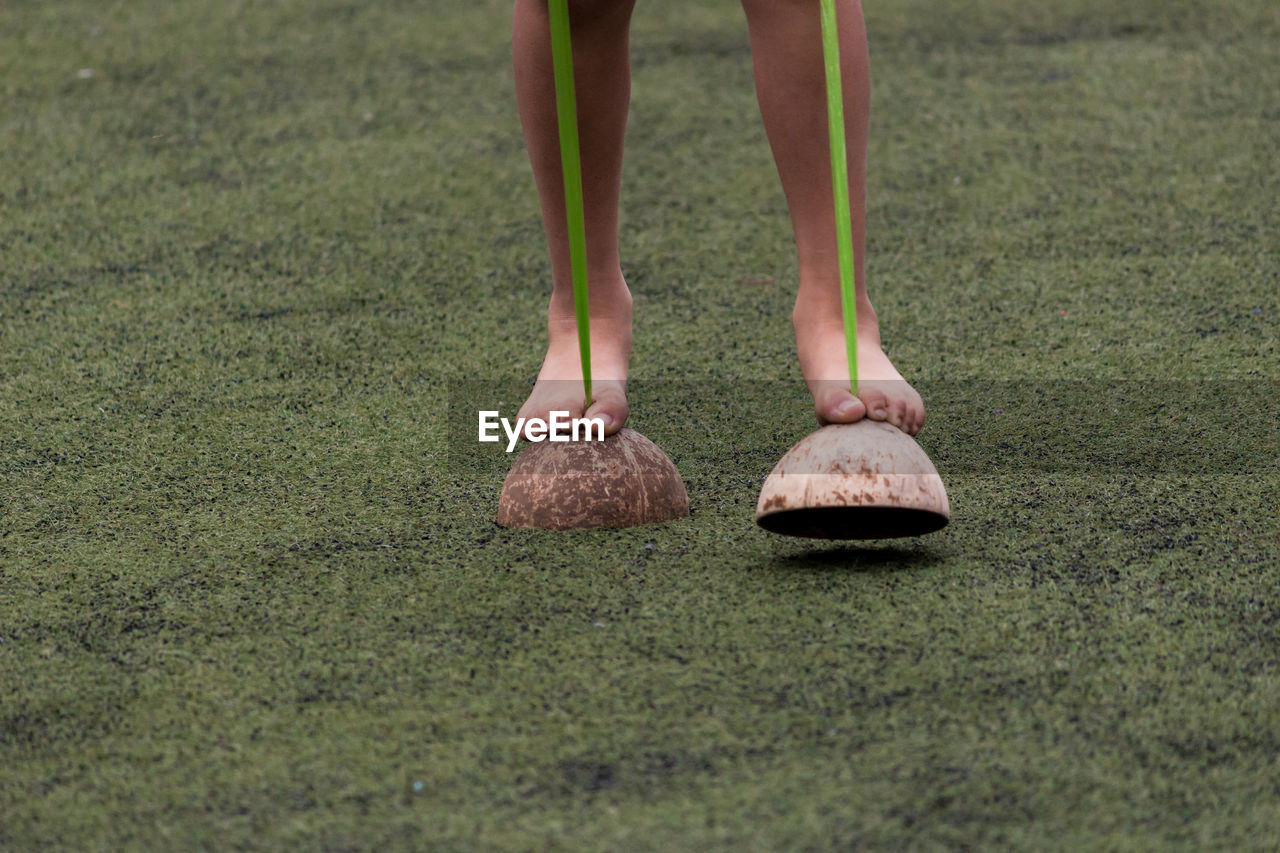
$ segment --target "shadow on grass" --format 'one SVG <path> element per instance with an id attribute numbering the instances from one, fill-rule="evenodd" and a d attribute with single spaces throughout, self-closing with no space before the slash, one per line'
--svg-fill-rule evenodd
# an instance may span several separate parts
<path id="1" fill-rule="evenodd" d="M 833 571 L 875 573 L 885 573 L 927 569 L 945 563 L 947 555 L 939 549 L 893 546 L 866 546 L 848 545 L 798 554 L 780 555 L 762 567 L 781 572 L 817 572 L 828 573 Z"/>

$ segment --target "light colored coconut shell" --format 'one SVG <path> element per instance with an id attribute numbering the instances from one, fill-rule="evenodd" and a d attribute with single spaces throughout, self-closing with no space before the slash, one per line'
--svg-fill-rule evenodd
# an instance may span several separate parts
<path id="1" fill-rule="evenodd" d="M 563 529 L 604 527 L 621 528 L 671 520 L 689 515 L 688 493 L 673 463 L 653 442 L 631 429 L 625 428 L 601 441 L 549 442 L 532 443 L 519 455 L 506 479 L 499 502 L 497 522 L 505 527 Z"/>
<path id="2" fill-rule="evenodd" d="M 950 508 L 945 488 L 931 460 L 911 437 L 887 422 L 864 419 L 852 424 L 828 425 L 805 437 L 783 456 L 764 483 L 757 507 L 757 523 L 763 528 L 780 534 L 827 539 L 873 539 L 920 535 L 940 529 L 949 522 Z"/>

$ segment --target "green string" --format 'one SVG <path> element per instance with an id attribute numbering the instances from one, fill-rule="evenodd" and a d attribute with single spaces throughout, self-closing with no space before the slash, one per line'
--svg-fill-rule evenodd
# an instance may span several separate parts
<path id="1" fill-rule="evenodd" d="M 588 290 L 585 224 L 570 27 L 567 0 L 550 0 L 549 5 L 555 90 L 563 177 L 575 308 L 584 386 L 585 408 L 592 404 Z"/>
<path id="2" fill-rule="evenodd" d="M 858 386 L 856 329 L 856 297 L 854 275 L 854 263 L 848 187 L 848 174 L 843 109 L 838 33 L 834 0 L 821 0 L 821 22 L 826 85 L 829 138 L 832 173 L 843 320 L 852 394 L 857 394 Z"/>

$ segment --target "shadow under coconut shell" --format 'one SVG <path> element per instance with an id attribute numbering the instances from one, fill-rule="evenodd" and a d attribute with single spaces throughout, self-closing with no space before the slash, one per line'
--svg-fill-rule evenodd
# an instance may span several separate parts
<path id="1" fill-rule="evenodd" d="M 891 572 L 931 568 L 945 563 L 947 555 L 937 550 L 894 547 L 878 547 L 874 548 L 847 546 L 805 553 L 778 556 L 760 567 L 785 572 L 802 572 L 806 571 L 829 572 L 836 570 L 855 572 Z"/>

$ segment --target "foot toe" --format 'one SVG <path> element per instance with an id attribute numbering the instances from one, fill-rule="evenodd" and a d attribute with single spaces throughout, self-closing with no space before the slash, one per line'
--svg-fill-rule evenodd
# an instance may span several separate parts
<path id="1" fill-rule="evenodd" d="M 824 425 L 834 423 L 851 423 L 861 419 L 866 415 L 867 411 L 862 401 L 851 393 L 847 385 L 842 383 L 833 383 L 814 390 L 815 410 L 819 422 Z"/>
<path id="2" fill-rule="evenodd" d="M 912 388 L 909 398 L 905 400 L 907 427 L 906 431 L 913 436 L 917 434 L 923 425 L 925 412 L 923 400 L 916 391 Z"/>
<path id="3" fill-rule="evenodd" d="M 890 401 L 884 392 L 865 383 L 860 383 L 859 396 L 866 408 L 867 415 L 870 419 L 883 421 L 889 419 L 890 411 Z"/>
<path id="4" fill-rule="evenodd" d="M 604 420 L 604 429 L 606 436 L 618 432 L 623 426 L 629 414 L 629 408 L 623 387 L 619 384 L 610 382 L 600 383 L 593 390 L 593 403 L 586 409 L 585 418 L 600 418 Z"/>
<path id="5" fill-rule="evenodd" d="M 897 400 L 891 405 L 889 420 L 894 426 L 905 432 L 909 432 L 909 426 L 910 408 L 906 400 Z"/>

